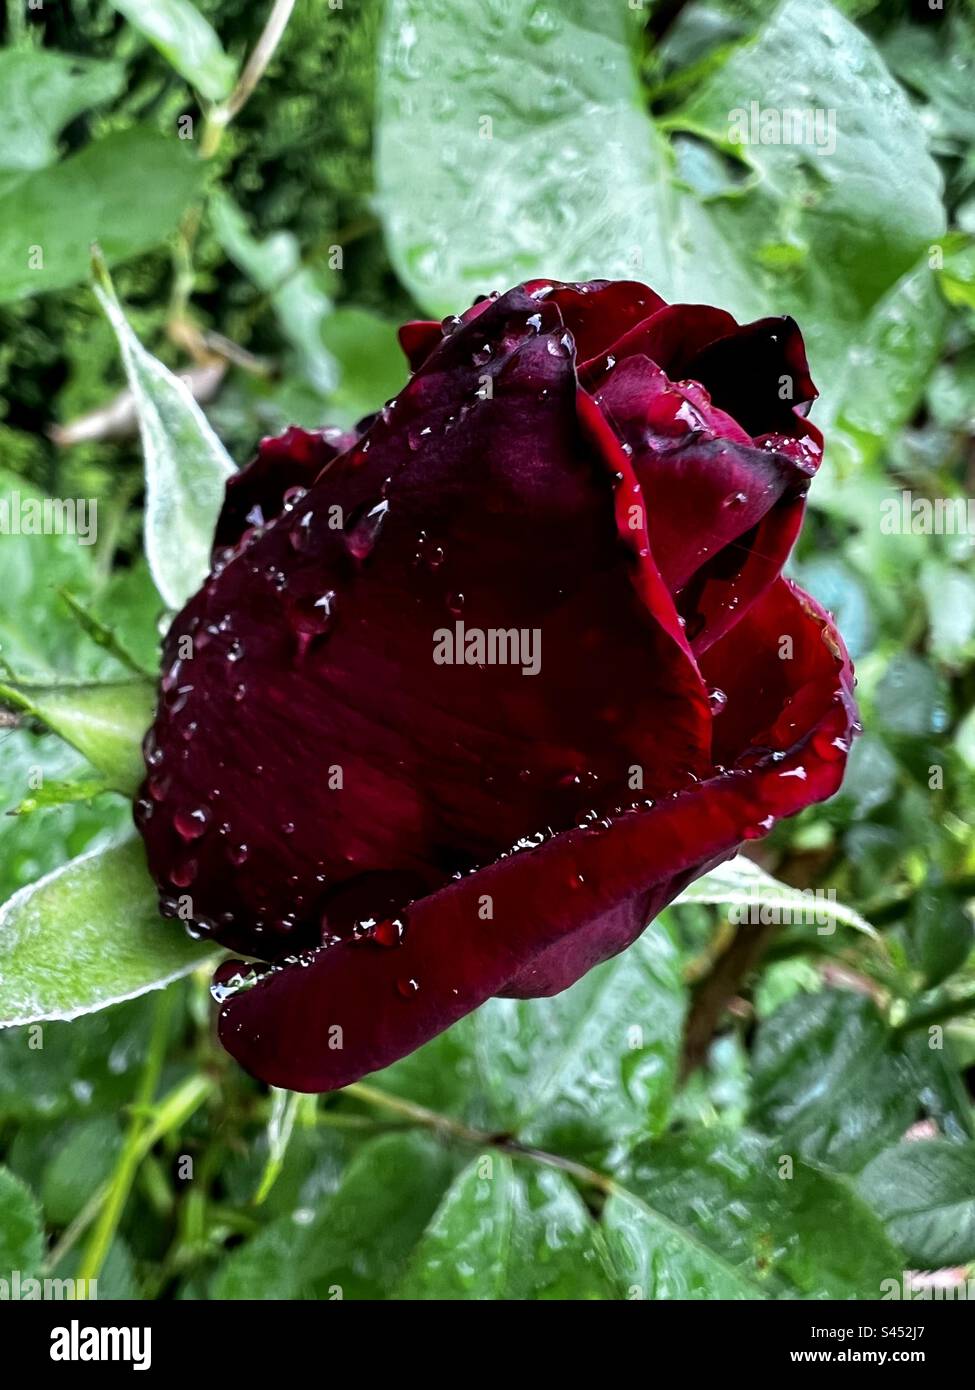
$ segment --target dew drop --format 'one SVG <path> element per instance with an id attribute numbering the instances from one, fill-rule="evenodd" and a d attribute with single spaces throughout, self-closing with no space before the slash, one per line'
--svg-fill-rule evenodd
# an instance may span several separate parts
<path id="1" fill-rule="evenodd" d="M 314 516 L 313 510 L 308 510 L 293 524 L 288 532 L 288 541 L 294 551 L 301 552 L 308 549 L 311 543 L 311 528 Z"/>
<path id="2" fill-rule="evenodd" d="M 712 715 L 716 715 L 722 712 L 727 705 L 728 697 L 725 691 L 719 687 L 716 686 L 709 689 L 708 694 L 708 702 Z"/>
<path id="3" fill-rule="evenodd" d="M 419 982 L 414 978 L 400 977 L 396 983 L 396 989 L 400 996 L 405 999 L 410 999 L 416 996 L 419 991 Z"/>
<path id="4" fill-rule="evenodd" d="M 173 823 L 175 829 L 183 840 L 189 842 L 200 838 L 206 831 L 211 821 L 211 813 L 207 807 L 199 807 L 189 811 L 178 811 L 174 814 Z"/>
<path id="5" fill-rule="evenodd" d="M 190 858 L 175 866 L 171 871 L 169 877 L 173 885 L 178 888 L 186 888 L 193 882 L 197 875 L 198 865 L 195 859 Z"/>
<path id="6" fill-rule="evenodd" d="M 387 948 L 400 945 L 404 939 L 406 927 L 404 921 L 398 917 L 393 919 L 386 919 L 378 923 L 371 932 L 371 938 L 379 945 Z"/>
<path id="7" fill-rule="evenodd" d="M 376 503 L 364 504 L 354 511 L 344 530 L 344 539 L 347 550 L 357 560 L 364 560 L 373 550 L 385 520 L 389 507 L 388 501 L 382 500 Z"/>
<path id="8" fill-rule="evenodd" d="M 239 843 L 228 848 L 228 857 L 231 863 L 236 867 L 240 867 L 247 861 L 249 854 L 249 847 L 244 843 Z"/>

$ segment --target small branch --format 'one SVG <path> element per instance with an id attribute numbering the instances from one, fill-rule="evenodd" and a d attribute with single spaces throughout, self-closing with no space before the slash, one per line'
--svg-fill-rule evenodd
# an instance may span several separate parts
<path id="1" fill-rule="evenodd" d="M 975 991 L 966 995 L 943 1001 L 913 1015 L 909 1015 L 893 1030 L 899 1034 L 920 1030 L 949 1021 L 954 1018 L 968 1014 L 975 1015 Z"/>
<path id="2" fill-rule="evenodd" d="M 213 107 L 208 113 L 201 143 L 200 156 L 203 160 L 211 158 L 219 148 L 225 128 L 239 113 L 253 93 L 273 57 L 294 9 L 295 0 L 276 0 L 264 29 L 249 58 L 233 91 L 226 101 Z"/>
<path id="3" fill-rule="evenodd" d="M 126 388 L 105 405 L 83 415 L 64 425 L 52 423 L 46 432 L 55 445 L 64 449 L 87 441 L 118 440 L 133 437 L 138 433 L 138 414 L 132 393 Z M 196 400 L 204 404 L 215 396 L 227 369 L 226 360 L 211 361 L 206 365 L 198 365 L 178 374 Z"/>
<path id="4" fill-rule="evenodd" d="M 363 1083 L 353 1083 L 343 1089 L 342 1095 L 352 1096 L 371 1106 L 386 1109 L 410 1122 L 430 1129 L 434 1132 L 480 1149 L 493 1148 L 513 1158 L 531 1161 L 560 1170 L 585 1185 L 610 1195 L 620 1189 L 608 1175 L 567 1158 L 521 1144 L 507 1134 L 492 1133 L 474 1128 L 427 1108 Z"/>
<path id="5" fill-rule="evenodd" d="M 285 31 L 295 5 L 295 0 L 276 0 L 270 16 L 234 90 L 225 104 L 229 119 L 233 119 L 243 107 L 254 91 L 271 60 Z"/>
<path id="6" fill-rule="evenodd" d="M 685 1028 L 681 1065 L 681 1080 L 685 1079 L 705 1061 L 713 1038 L 730 1004 L 739 994 L 743 984 L 764 954 L 777 930 L 775 925 L 754 926 L 742 924 L 726 950 L 717 960 L 712 969 L 695 991 Z"/>

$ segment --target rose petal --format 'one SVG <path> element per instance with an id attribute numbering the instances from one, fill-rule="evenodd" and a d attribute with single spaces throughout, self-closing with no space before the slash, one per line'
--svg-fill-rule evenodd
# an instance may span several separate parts
<path id="1" fill-rule="evenodd" d="M 295 487 L 309 488 L 324 466 L 355 443 L 358 435 L 331 428 L 311 432 L 292 426 L 282 436 L 265 438 L 260 442 L 256 456 L 227 482 L 224 503 L 217 522 L 213 551 L 236 545 L 249 527 L 266 525 L 282 512 L 286 492 Z"/>
<path id="2" fill-rule="evenodd" d="M 839 785 L 854 722 L 849 661 L 823 613 L 799 591 L 785 584 L 774 602 L 788 611 L 803 649 L 799 667 L 817 698 L 801 702 L 804 722 L 785 757 L 759 759 L 749 768 L 715 777 L 651 806 L 630 810 L 590 828 L 565 832 L 526 852 L 510 856 L 411 905 L 398 943 L 387 947 L 345 941 L 264 973 L 257 984 L 228 998 L 220 1011 L 220 1036 L 225 1047 L 254 1075 L 275 1086 L 314 1091 L 339 1088 L 415 1049 L 495 993 L 530 995 L 559 991 L 599 961 L 624 948 L 692 876 L 733 853 L 742 840 L 765 833 L 773 822 L 833 793 Z M 224 978 L 250 969 L 238 964 L 224 967 Z"/>
<path id="3" fill-rule="evenodd" d="M 704 385 L 715 405 L 731 414 L 750 435 L 757 438 L 773 433 L 801 436 L 806 432 L 803 419 L 811 403 L 818 395 L 810 375 L 802 336 L 795 321 L 789 316 L 763 319 L 738 328 L 707 346 L 687 364 L 686 375 Z"/>
<path id="4" fill-rule="evenodd" d="M 398 398 L 356 447 L 336 459 L 297 507 L 236 554 L 179 616 L 167 636 L 162 697 L 150 751 L 150 817 L 141 828 L 168 910 L 184 890 L 217 939 L 268 959 L 380 915 L 536 834 L 573 825 L 588 809 L 625 803 L 637 768 L 649 796 L 672 791 L 709 770 L 710 718 L 704 688 L 663 585 L 655 594 L 632 581 L 638 558 L 615 526 L 613 480 L 579 420 L 572 348 L 557 306 L 515 290 L 445 336 Z M 526 676 L 520 664 L 436 664 L 433 652 L 459 621 L 480 632 L 516 630 L 542 646 L 540 670 Z M 193 638 L 192 660 L 180 656 L 184 638 Z"/>

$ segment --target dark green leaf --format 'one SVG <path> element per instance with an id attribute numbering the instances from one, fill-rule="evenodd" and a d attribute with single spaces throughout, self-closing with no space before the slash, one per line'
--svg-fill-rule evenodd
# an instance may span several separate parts
<path id="1" fill-rule="evenodd" d="M 869 997 L 849 991 L 831 989 L 791 999 L 758 1027 L 753 1052 L 753 1122 L 785 1144 L 794 1145 L 805 1159 L 841 1171 L 856 1171 L 885 1146 L 901 1136 L 915 1117 L 919 1104 L 910 1087 L 908 1065 L 898 1049 L 890 1029 Z"/>
<path id="2" fill-rule="evenodd" d="M 0 1168 L 0 1279 L 9 1280 L 14 1271 L 19 1271 L 22 1278 L 35 1276 L 43 1254 L 43 1238 L 40 1211 L 34 1198 L 26 1186 L 5 1168 Z"/>
<path id="3" fill-rule="evenodd" d="M 610 1249 L 628 1296 L 648 1299 L 859 1298 L 880 1297 L 882 1279 L 900 1276 L 904 1260 L 885 1235 L 882 1224 L 844 1182 L 812 1168 L 774 1142 L 747 1132 L 734 1133 L 720 1129 L 646 1143 L 637 1149 L 619 1176 L 625 1190 L 609 1199 L 603 1217 Z"/>
<path id="4" fill-rule="evenodd" d="M 664 1128 L 675 1083 L 685 1001 L 673 931 L 659 918 L 630 949 L 595 969 L 557 998 L 526 1001 L 495 999 L 417 1053 L 376 1077 L 378 1085 L 493 1130 L 517 1133 L 523 1142 L 590 1159 Z"/>
<path id="5" fill-rule="evenodd" d="M 486 1154 L 473 1161 L 455 1181 L 417 1247 L 397 1294 L 399 1298 L 426 1300 L 486 1300 L 611 1299 L 618 1296 L 602 1237 L 576 1190 L 564 1175 L 550 1168 L 519 1164 L 500 1154 Z"/>
<path id="6" fill-rule="evenodd" d="M 975 1143 L 956 1144 L 943 1140 L 903 1142 L 880 1153 L 860 1174 L 857 1185 L 862 1196 L 883 1219 L 891 1235 L 904 1250 L 910 1267 L 932 1269 L 975 1263 Z"/>

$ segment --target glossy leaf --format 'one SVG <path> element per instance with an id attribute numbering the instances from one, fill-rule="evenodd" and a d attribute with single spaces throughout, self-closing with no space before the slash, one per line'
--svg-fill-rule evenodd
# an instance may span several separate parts
<path id="1" fill-rule="evenodd" d="M 882 1279 L 900 1276 L 904 1259 L 888 1239 L 879 1220 L 845 1183 L 809 1166 L 780 1145 L 750 1133 L 716 1129 L 640 1145 L 620 1174 L 623 1191 L 610 1197 L 602 1217 L 611 1253 L 629 1297 L 652 1299 L 856 1298 L 880 1296 Z"/>
<path id="2" fill-rule="evenodd" d="M 377 1075 L 375 1084 L 492 1130 L 516 1133 L 523 1142 L 592 1160 L 664 1128 L 675 1083 L 686 998 L 673 933 L 661 918 L 631 948 L 600 966 L 556 998 L 521 1001 L 495 998 L 413 1055 Z"/>
<path id="3" fill-rule="evenodd" d="M 564 1174 L 548 1168 L 516 1163 L 501 1154 L 486 1154 L 474 1160 L 455 1181 L 416 1248 L 396 1297 L 414 1300 L 490 1300 L 611 1299 L 619 1296 L 602 1237 L 575 1188 Z"/>
<path id="4" fill-rule="evenodd" d="M 916 1116 L 918 1102 L 910 1082 L 910 1068 L 872 998 L 850 991 L 829 989 L 812 996 L 803 995 L 789 1001 L 758 1027 L 753 1050 L 753 1122 L 784 1144 L 791 1145 L 807 1160 L 840 1171 L 856 1171 L 885 1146 L 901 1136 Z"/>
<path id="5" fill-rule="evenodd" d="M 903 1248 L 911 1268 L 932 1269 L 969 1264 L 975 1261 L 975 1143 L 957 1144 L 938 1139 L 902 1143 L 883 1151 L 860 1173 L 857 1189 L 883 1220 L 893 1238 Z"/>
<path id="6" fill-rule="evenodd" d="M 926 150 L 924 129 L 868 39 L 825 0 L 784 0 L 755 37 L 714 68 L 669 123 L 707 137 L 718 150 L 732 146 L 732 112 L 749 110 L 758 93 L 772 110 L 797 107 L 796 73 L 802 74 L 802 105 L 833 113 L 835 142 L 747 144 L 736 150 L 754 174 L 745 187 L 706 197 L 687 189 L 666 132 L 648 119 L 637 75 L 643 16 L 638 8 L 581 0 L 548 10 L 523 0 L 500 9 L 471 1 L 449 6 L 393 0 L 384 38 L 377 158 L 381 204 L 396 269 L 416 298 L 437 316 L 458 311 L 478 294 L 539 274 L 573 280 L 598 276 L 642 278 L 668 299 L 719 304 L 745 319 L 788 310 L 804 322 L 815 380 L 830 392 L 847 374 L 847 356 L 861 340 L 864 313 L 886 293 L 944 228 L 939 175 Z M 459 54 L 446 81 L 442 69 L 444 52 Z"/>

